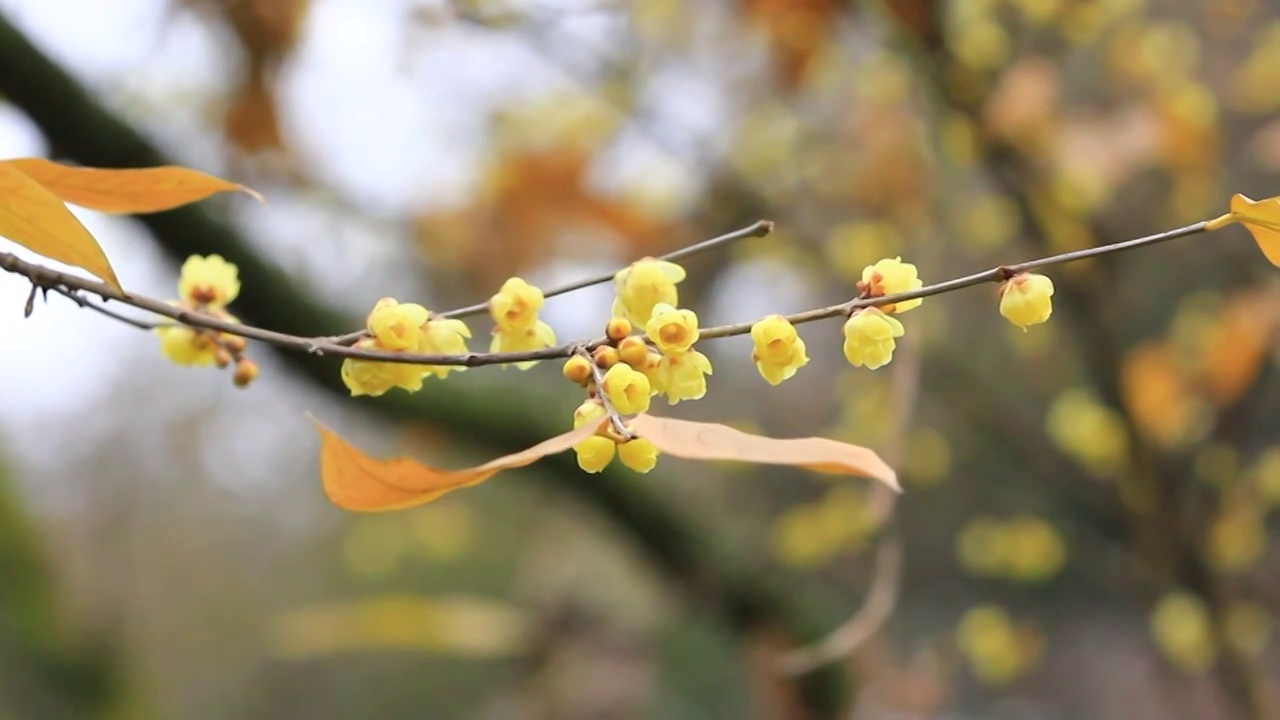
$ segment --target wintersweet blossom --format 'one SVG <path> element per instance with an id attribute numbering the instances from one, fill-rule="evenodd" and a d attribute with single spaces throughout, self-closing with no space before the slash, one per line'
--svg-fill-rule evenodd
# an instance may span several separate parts
<path id="1" fill-rule="evenodd" d="M 503 284 L 498 293 L 491 297 L 488 305 L 489 313 L 495 324 L 498 332 L 508 332 L 527 330 L 532 328 L 537 320 L 537 314 L 544 302 L 543 292 L 520 277 L 512 277 Z"/>
<path id="2" fill-rule="evenodd" d="M 635 438 L 617 445 L 617 454 L 623 464 L 634 471 L 640 473 L 647 473 L 655 467 L 658 455 L 658 450 L 651 441 L 643 438 Z"/>
<path id="3" fill-rule="evenodd" d="M 613 307 L 613 315 L 625 317 L 635 325 L 644 326 L 650 318 L 656 305 L 663 303 L 673 306 L 677 304 L 678 293 L 676 285 L 686 277 L 683 267 L 672 262 L 648 258 L 636 262 L 616 274 L 614 278 L 616 297 Z"/>
<path id="4" fill-rule="evenodd" d="M 237 297 L 241 286 L 238 277 L 238 267 L 215 254 L 207 256 L 189 256 L 181 267 L 178 286 L 180 298 L 193 306 L 206 309 L 216 309 L 225 307 Z"/>
<path id="5" fill-rule="evenodd" d="M 1025 331 L 1028 326 L 1042 323 L 1048 320 L 1052 313 L 1052 298 L 1054 287 L 1052 280 L 1044 275 L 1023 273 L 1014 276 L 1001 285 L 999 310 L 1004 317 Z"/>
<path id="6" fill-rule="evenodd" d="M 844 337 L 843 351 L 848 361 L 855 367 L 864 366 L 870 369 L 876 369 L 889 363 L 896 346 L 896 339 L 904 334 L 904 328 L 898 320 L 876 308 L 872 307 L 855 311 L 843 327 Z"/>
<path id="7" fill-rule="evenodd" d="M 644 412 L 650 407 L 651 389 L 648 377 L 643 373 L 624 363 L 619 363 L 608 369 L 601 382 L 601 389 L 613 407 L 619 414 L 628 415 Z"/>
<path id="8" fill-rule="evenodd" d="M 465 323 L 457 319 L 442 318 L 429 320 L 422 328 L 417 350 L 421 353 L 459 355 L 467 353 L 466 339 L 471 338 L 471 332 Z M 423 367 L 426 372 L 442 379 L 451 372 L 467 370 L 465 366 L 429 365 Z"/>
<path id="9" fill-rule="evenodd" d="M 923 286 L 915 265 L 902 262 L 900 256 L 891 259 L 886 258 L 864 268 L 861 280 L 857 287 L 869 297 L 881 297 L 918 289 Z M 903 313 L 921 305 L 922 299 L 919 298 L 880 306 L 883 312 L 891 314 Z"/>
<path id="10" fill-rule="evenodd" d="M 758 321 L 751 327 L 751 336 L 753 343 L 752 359 L 762 377 L 772 385 L 777 385 L 793 376 L 798 369 L 809 362 L 805 345 L 795 328 L 787 319 L 780 315 L 772 315 Z"/>
<path id="11" fill-rule="evenodd" d="M 712 365 L 706 356 L 695 350 L 689 350 L 682 352 L 665 354 L 659 362 L 656 372 L 659 376 L 669 404 L 673 405 L 683 400 L 696 400 L 705 396 L 707 389 L 706 376 L 713 374 Z"/>
<path id="12" fill-rule="evenodd" d="M 696 314 L 690 310 L 676 308 L 666 303 L 659 303 L 653 307 L 652 315 L 645 325 L 646 336 L 665 354 L 688 351 L 699 336 L 698 319 Z"/>
<path id="13" fill-rule="evenodd" d="M 423 327 L 428 322 L 429 312 L 425 307 L 412 303 L 400 303 L 393 298 L 387 297 L 379 300 L 366 318 L 366 329 L 377 341 L 378 350 L 401 351 L 415 348 L 420 344 Z"/>
<path id="14" fill-rule="evenodd" d="M 353 396 L 381 396 L 394 387 L 398 387 L 410 392 L 421 390 L 425 373 L 424 366 L 401 363 L 348 358 L 343 361 L 341 372 L 342 380 Z M 355 348 L 370 350 L 384 350 L 376 338 L 365 338 L 356 343 Z"/>

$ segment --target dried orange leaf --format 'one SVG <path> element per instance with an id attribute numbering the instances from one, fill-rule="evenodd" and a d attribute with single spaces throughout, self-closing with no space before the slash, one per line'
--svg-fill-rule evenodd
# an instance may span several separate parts
<path id="1" fill-rule="evenodd" d="M 321 436 L 320 470 L 323 488 L 329 500 L 342 509 L 363 512 L 385 511 L 408 508 L 430 502 L 453 490 L 479 484 L 501 471 L 526 466 L 545 456 L 564 451 L 593 434 L 601 425 L 587 425 L 551 438 L 525 450 L 495 459 L 476 467 L 459 470 L 446 470 L 433 468 L 404 457 L 382 460 L 366 455 L 317 421 L 316 426 Z"/>
<path id="2" fill-rule="evenodd" d="M 0 163 L 0 235 L 49 259 L 84 269 L 119 290 L 123 291 L 113 269 L 98 242 L 71 212 L 58 197 L 16 168 Z"/>
<path id="3" fill-rule="evenodd" d="M 1241 194 L 1237 194 L 1232 197 L 1230 204 L 1231 213 L 1246 227 L 1265 256 L 1274 265 L 1280 267 L 1280 197 L 1274 197 L 1259 201 L 1255 201 Z"/>
<path id="4" fill-rule="evenodd" d="M 630 424 L 635 435 L 648 439 L 663 453 L 691 460 L 726 460 L 765 464 L 792 465 L 820 472 L 849 474 L 877 479 L 895 490 L 901 491 L 895 472 L 871 449 L 818 437 L 779 439 L 752 435 L 722 424 L 705 423 L 640 414 Z"/>
<path id="5" fill-rule="evenodd" d="M 106 169 L 67 166 L 40 158 L 22 158 L 3 161 L 33 179 L 66 202 L 102 212 L 139 214 L 163 211 L 198 201 L 222 192 L 244 192 L 263 202 L 262 195 L 248 188 L 192 169 L 175 166 L 129 169 Z"/>

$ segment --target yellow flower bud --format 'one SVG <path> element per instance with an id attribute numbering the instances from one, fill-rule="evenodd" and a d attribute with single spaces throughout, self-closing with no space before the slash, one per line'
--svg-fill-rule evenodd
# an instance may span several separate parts
<path id="1" fill-rule="evenodd" d="M 465 323 L 456 319 L 434 319 L 428 321 L 422 328 L 417 352 L 424 353 L 454 355 L 462 355 L 467 353 L 466 339 L 471 337 L 471 332 Z M 444 379 L 450 372 L 463 371 L 467 367 L 458 365 L 428 365 L 423 367 L 425 372 Z"/>
<path id="2" fill-rule="evenodd" d="M 585 386 L 592 377 L 591 362 L 584 357 L 578 355 L 574 355 L 567 360 L 562 368 L 562 372 L 565 378 L 579 385 Z"/>
<path id="3" fill-rule="evenodd" d="M 591 436 L 574 446 L 578 464 L 580 468 L 589 473 L 598 473 L 605 469 L 612 460 L 617 448 L 615 441 L 609 438 L 598 436 Z"/>
<path id="4" fill-rule="evenodd" d="M 645 325 L 650 318 L 656 305 L 663 303 L 674 306 L 678 296 L 676 285 L 686 277 L 683 267 L 671 262 L 651 259 L 640 260 L 617 273 L 614 279 L 616 297 L 613 308 L 613 315 L 626 317 L 635 325 Z"/>
<path id="5" fill-rule="evenodd" d="M 904 328 L 897 319 L 883 313 L 877 308 L 872 307 L 856 311 L 845 324 L 843 330 L 845 338 L 843 348 L 847 360 L 855 367 L 864 366 L 873 370 L 888 364 L 896 347 L 896 339 L 904 334 Z"/>
<path id="6" fill-rule="evenodd" d="M 593 353 L 593 358 L 595 363 L 599 368 L 607 370 L 617 364 L 620 359 L 619 353 L 616 348 L 609 346 L 599 346 Z"/>
<path id="7" fill-rule="evenodd" d="M 541 290 L 518 277 L 512 277 L 505 282 L 497 293 L 489 300 L 489 313 L 499 331 L 506 333 L 532 329 L 537 321 L 537 314 L 544 301 L 544 296 Z"/>
<path id="8" fill-rule="evenodd" d="M 648 378 L 642 373 L 625 364 L 619 363 L 610 368 L 603 377 L 601 389 L 618 414 L 629 415 L 647 411 L 650 404 L 651 390 Z"/>
<path id="9" fill-rule="evenodd" d="M 762 319 L 752 326 L 751 335 L 754 345 L 752 355 L 752 359 L 761 375 L 766 381 L 775 386 L 794 375 L 798 369 L 809 362 L 805 345 L 792 324 L 780 315 L 773 315 Z"/>
<path id="10" fill-rule="evenodd" d="M 677 353 L 687 351 L 699 337 L 698 318 L 692 310 L 678 309 L 666 303 L 660 303 L 654 306 L 652 315 L 645 325 L 646 335 L 663 353 Z"/>
<path id="11" fill-rule="evenodd" d="M 616 316 L 611 318 L 607 324 L 605 333 L 607 338 L 615 343 L 621 341 L 632 333 L 632 324 L 626 317 L 620 316 Z"/>
<path id="12" fill-rule="evenodd" d="M 215 254 L 204 257 L 192 255 L 181 266 L 178 287 L 180 297 L 192 305 L 209 308 L 223 308 L 238 296 L 240 288 L 237 266 Z"/>
<path id="13" fill-rule="evenodd" d="M 573 427 L 577 429 L 593 421 L 599 421 L 605 417 L 607 413 L 602 403 L 597 399 L 592 398 L 584 401 L 574 412 Z"/>
<path id="14" fill-rule="evenodd" d="M 656 372 L 659 376 L 669 404 L 673 405 L 683 400 L 698 400 L 706 394 L 707 388 L 706 376 L 712 374 L 712 367 L 708 357 L 695 350 L 688 350 L 683 352 L 664 355 L 659 362 Z"/>
<path id="15" fill-rule="evenodd" d="M 427 323 L 429 314 L 425 307 L 411 303 L 402 304 L 391 298 L 382 298 L 375 306 L 366 319 L 366 329 L 377 340 L 379 348 L 385 350 L 401 351 L 417 348 L 421 341 L 422 326 Z"/>
<path id="16" fill-rule="evenodd" d="M 259 374 L 259 369 L 255 362 L 245 358 L 241 358 L 236 364 L 233 376 L 233 382 L 236 387 L 243 388 L 247 387 Z"/>
<path id="17" fill-rule="evenodd" d="M 618 445 L 617 450 L 618 456 L 624 465 L 638 473 L 647 473 L 655 467 L 659 450 L 649 440 L 642 438 L 636 438 Z"/>
<path id="18" fill-rule="evenodd" d="M 863 269 L 861 282 L 857 286 L 869 297 L 881 297 L 914 290 L 923 287 L 915 265 L 902 262 L 900 256 L 891 259 L 885 258 Z M 918 298 L 911 300 L 880 306 L 882 311 L 889 314 L 902 313 L 917 307 L 923 302 Z"/>
<path id="19" fill-rule="evenodd" d="M 1176 591 L 1167 594 L 1158 601 L 1152 611 L 1149 621 L 1150 631 L 1157 645 L 1172 665 L 1187 671 L 1197 672 L 1207 669 L 1217 657 L 1219 651 L 1208 610 L 1200 599 L 1186 592 Z"/>
<path id="20" fill-rule="evenodd" d="M 620 341 L 617 347 L 617 351 L 621 361 L 626 363 L 636 369 L 642 370 L 648 365 L 650 357 L 649 347 L 643 338 L 636 336 L 631 336 Z"/>
<path id="21" fill-rule="evenodd" d="M 1001 285 L 1000 294 L 1000 312 L 1005 318 L 1025 331 L 1028 326 L 1045 322 L 1052 314 L 1052 303 L 1051 298 L 1054 292 L 1053 281 L 1045 275 L 1023 273 L 1013 277 Z"/>

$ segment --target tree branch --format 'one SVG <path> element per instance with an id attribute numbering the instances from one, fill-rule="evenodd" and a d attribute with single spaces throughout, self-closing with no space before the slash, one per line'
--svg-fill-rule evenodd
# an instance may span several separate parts
<path id="1" fill-rule="evenodd" d="M 548 457 L 530 476 L 563 489 L 616 524 L 677 587 L 715 613 L 730 630 L 741 636 L 777 629 L 803 643 L 820 637 L 822 624 L 800 597 L 770 576 L 751 571 L 741 559 L 724 555 L 716 546 L 714 536 L 622 471 L 608 469 L 593 476 L 580 472 L 569 454 Z M 114 168 L 149 167 L 172 163 L 161 152 L 93 99 L 88 92 L 0 15 L 0 93 L 24 111 L 43 132 L 56 153 L 85 165 Z M 190 255 L 218 253 L 238 266 L 243 285 L 233 312 L 259 325 L 287 329 L 301 337 L 332 337 L 357 324 L 319 299 L 299 290 L 284 272 L 264 260 L 237 231 L 210 216 L 202 207 L 186 207 L 138 218 L 176 265 Z M 549 421 L 559 403 L 533 393 L 523 397 L 505 393 L 467 391 L 443 382 L 421 396 L 387 396 L 364 404 L 388 419 L 435 423 L 503 452 L 525 448 L 554 433 Z M 801 699 L 812 717 L 835 718 L 849 699 L 846 678 L 840 670 L 829 667 L 798 680 Z M 296 353 L 280 354 L 296 372 L 329 392 L 346 396 L 335 361 Z"/>

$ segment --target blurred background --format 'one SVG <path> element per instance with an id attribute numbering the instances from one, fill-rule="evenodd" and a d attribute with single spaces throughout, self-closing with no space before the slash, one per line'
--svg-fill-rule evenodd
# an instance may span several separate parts
<path id="1" fill-rule="evenodd" d="M 340 513 L 322 496 L 308 411 L 372 453 L 405 453 L 451 468 L 522 448 L 567 428 L 580 395 L 549 362 L 527 372 L 482 368 L 377 400 L 347 398 L 333 363 L 251 347 L 264 373 L 249 391 L 234 390 L 227 373 L 168 365 L 153 337 L 56 299 L 21 318 L 29 286 L 14 275 L 0 281 L 0 718 L 1268 718 L 1280 711 L 1274 626 L 1280 595 L 1268 526 L 1280 496 L 1277 276 L 1240 227 L 1057 269 L 1054 319 L 1023 333 L 999 317 L 994 285 L 933 298 L 902 318 L 908 331 L 892 365 L 874 372 L 847 367 L 835 320 L 800 327 L 813 362 L 776 390 L 756 375 L 743 337 L 704 343 L 716 369 L 706 399 L 657 412 L 728 423 L 777 436 L 819 434 L 873 447 L 899 466 L 906 490 L 895 505 L 863 482 L 772 468 L 662 461 L 651 475 L 580 473 L 564 455 L 412 511 L 366 516 Z M 77 212 L 104 245 L 127 289 L 168 299 L 186 254 L 219 252 L 240 265 L 245 288 L 233 311 L 248 322 L 308 336 L 349 331 L 386 294 L 439 310 L 484 300 L 514 273 L 546 288 L 770 218 L 778 231 L 689 260 L 680 300 L 711 325 L 845 301 L 866 264 L 901 254 L 929 282 L 1035 257 L 1128 239 L 1220 215 L 1231 194 L 1280 195 L 1280 9 L 1266 0 L 824 0 L 441 2 L 398 0 L 0 0 L 0 157 L 38 155 L 103 167 L 180 163 L 246 183 L 269 197 L 264 207 L 240 196 L 138 220 Z M 542 315 L 564 340 L 601 334 L 613 291 L 604 286 L 548 301 Z M 778 671 L 779 656 L 853 619 L 863 642 L 837 644 L 834 662 L 796 678 Z M 487 345 L 488 322 L 471 320 L 475 348 Z"/>

